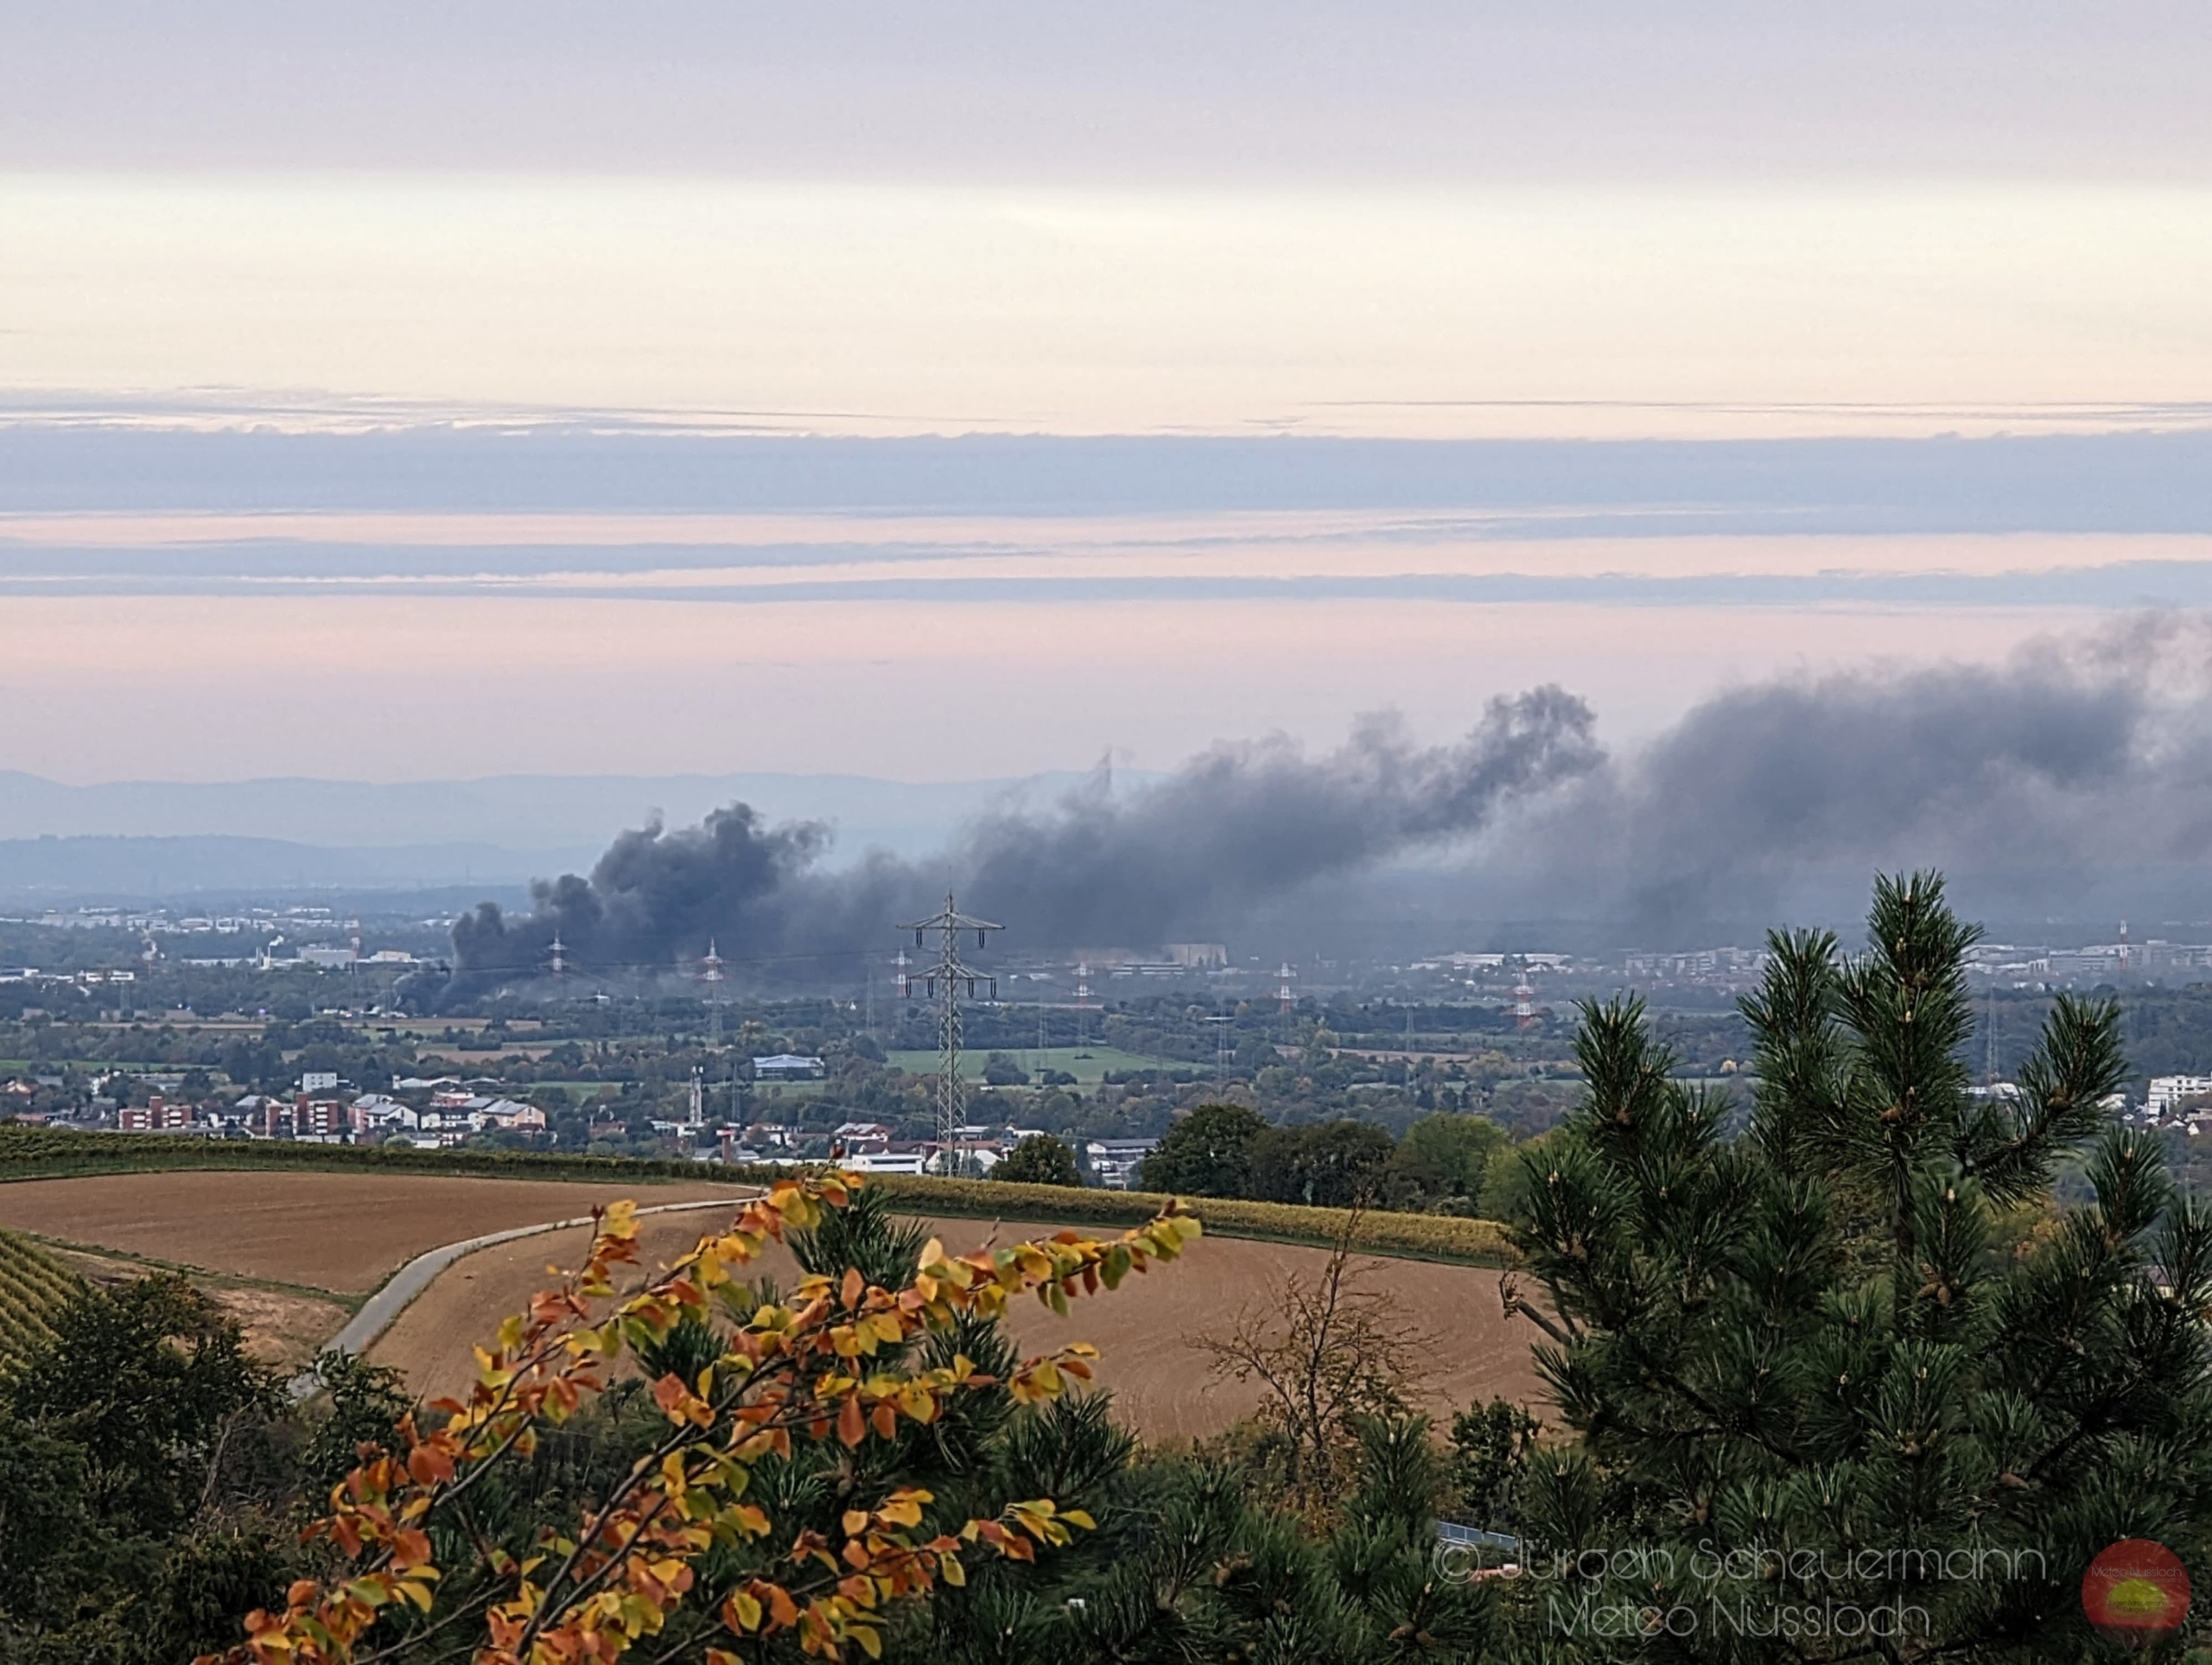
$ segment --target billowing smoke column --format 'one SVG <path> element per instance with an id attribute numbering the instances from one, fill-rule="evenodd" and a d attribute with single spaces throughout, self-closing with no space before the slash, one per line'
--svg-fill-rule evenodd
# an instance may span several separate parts
<path id="1" fill-rule="evenodd" d="M 556 931 L 575 964 L 667 967 L 699 956 L 711 937 L 728 956 L 787 957 L 785 974 L 882 944 L 893 921 L 929 912 L 950 881 L 966 909 L 1018 925 L 1027 947 L 1133 946 L 1226 934 L 1314 880 L 1356 874 L 1409 853 L 1474 837 L 1477 865 L 1446 883 L 1454 918 L 1597 919 L 1651 944 L 1731 925 L 1855 912 L 1875 868 L 1945 867 L 1973 904 L 2085 918 L 2156 906 L 2169 918 L 2212 918 L 2212 626 L 2170 615 L 2089 636 L 2037 641 L 2001 665 L 1897 668 L 1773 680 L 1718 694 L 1629 757 L 1605 759 L 1586 705 L 1554 687 L 1496 702 L 1458 745 L 1421 748 L 1392 717 L 1364 719 L 1341 748 L 1317 758 L 1282 738 L 1216 747 L 1133 794 L 1077 793 L 1051 814 L 988 817 L 938 860 L 911 866 L 879 855 L 837 874 L 817 869 L 830 835 L 815 824 L 767 827 L 743 804 L 715 813 L 699 829 L 626 832 L 584 878 L 538 886 L 532 912 L 511 920 L 488 904 L 455 927 L 463 988 L 543 969 Z"/>
<path id="2" fill-rule="evenodd" d="M 1827 878 L 1857 895 L 1875 867 L 1943 866 L 1987 904 L 2030 906 L 2039 914 L 2093 905 L 2081 887 L 2094 880 L 2115 903 L 2128 895 L 2171 907 L 2189 905 L 2175 877 L 2212 849 L 2212 709 L 2202 695 L 2208 635 L 2199 621 L 2147 620 L 2095 636 L 2037 641 L 2002 665 L 1925 667 L 1777 680 L 1730 690 L 1703 702 L 1649 746 L 1587 776 L 1515 825 L 1514 848 L 1542 852 L 1535 870 L 1518 874 L 1529 906 L 1605 917 L 1658 939 L 1718 920 L 1753 920 L 1802 912 Z"/>
<path id="3" fill-rule="evenodd" d="M 942 859 L 912 867 L 880 855 L 844 873 L 819 872 L 830 834 L 817 823 L 768 827 L 743 804 L 715 812 L 702 827 L 671 833 L 657 823 L 619 836 L 586 879 L 572 875 L 534 887 L 532 912 L 511 919 L 488 902 L 455 925 L 454 941 L 463 986 L 545 970 L 556 934 L 570 963 L 592 968 L 671 966 L 703 954 L 710 939 L 732 957 L 828 956 L 880 946 L 899 918 L 928 912 L 946 880 L 958 884 L 963 907 L 1018 923 L 1028 944 L 1158 944 L 1203 926 L 1217 929 L 1306 881 L 1478 832 L 1508 799 L 1554 788 L 1600 764 L 1589 707 L 1554 687 L 1491 702 L 1473 732 L 1452 747 L 1419 747 L 1391 716 L 1363 719 L 1342 748 L 1316 759 L 1286 738 L 1218 747 L 1127 797 L 1078 792 L 1050 814 L 990 816 Z"/>
<path id="4" fill-rule="evenodd" d="M 534 885 L 532 912 L 512 921 L 489 901 L 457 922 L 454 932 L 458 965 L 465 971 L 528 972 L 547 967 L 556 937 L 571 963 L 600 967 L 666 965 L 681 955 L 702 953 L 709 938 L 766 915 L 772 922 L 790 887 L 805 874 L 829 846 L 829 829 L 810 823 L 766 829 L 749 806 L 739 804 L 712 813 L 701 827 L 669 834 L 658 822 L 620 834 L 585 879 L 574 874 Z"/>
<path id="5" fill-rule="evenodd" d="M 1052 944 L 1155 944 L 1201 925 L 1221 929 L 1305 882 L 1481 831 L 1502 803 L 1586 773 L 1601 761 L 1588 706 L 1555 687 L 1491 702 L 1480 724 L 1456 747 L 1415 747 L 1395 716 L 1363 718 L 1343 748 L 1315 759 L 1285 738 L 1215 748 L 1123 804 L 1077 800 L 1049 821 L 1010 816 L 986 821 L 975 830 L 958 862 L 979 910 L 1020 922 L 1029 940 Z"/>

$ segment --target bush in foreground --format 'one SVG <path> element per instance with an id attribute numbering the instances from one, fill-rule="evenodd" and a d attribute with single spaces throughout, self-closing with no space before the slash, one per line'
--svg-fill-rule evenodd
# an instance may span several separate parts
<path id="1" fill-rule="evenodd" d="M 1083 1343 L 988 1370 L 968 1349 L 989 1352 L 1006 1301 L 1031 1291 L 1056 1310 L 1181 1251 L 1198 1223 L 1173 1209 L 1108 1242 L 1074 1234 L 954 1258 L 931 1242 L 897 1288 L 872 1281 L 833 1212 L 850 1201 L 845 1182 L 831 1175 L 780 1184 L 644 1288 L 600 1315 L 620 1270 L 638 1260 L 635 1206 L 621 1202 L 603 1211 L 587 1264 L 502 1326 L 467 1402 L 443 1401 L 351 1473 L 308 1534 L 335 1558 L 326 1576 L 296 1581 L 281 1611 L 255 1613 L 234 1660 L 264 1665 L 337 1665 L 462 1630 L 476 1632 L 480 1665 L 620 1656 L 634 1649 L 730 1665 L 791 1640 L 810 1655 L 878 1657 L 907 1609 L 969 1578 L 963 1556 L 987 1552 L 1024 1564 L 1095 1526 L 1088 1513 L 1035 1496 L 977 1515 L 914 1479 L 943 1440 L 958 1440 L 981 1396 L 1002 1394 L 1014 1408 L 1049 1402 L 1090 1370 Z M 626 1473 L 601 1477 L 566 1526 L 531 1526 L 500 1507 L 518 1470 L 607 1386 L 609 1369 L 626 1357 L 644 1363 L 659 1426 Z M 738 1276 L 770 1242 L 805 1233 L 800 1250 L 847 1261 L 841 1275 L 811 1269 L 787 1303 Z M 873 1239 L 887 1265 L 903 1259 L 897 1238 Z"/>
<path id="2" fill-rule="evenodd" d="M 2090 1559 L 2123 1538 L 2160 1540 L 2205 1576 L 2212 1506 L 2212 1215 L 2169 1185 L 2154 1139 L 2117 1128 L 2103 1104 L 2124 1076 L 2117 1008 L 2059 998 L 2010 1101 L 1971 1096 L 1964 1057 L 1974 1024 L 1963 963 L 1975 934 L 1947 908 L 1940 879 L 1923 874 L 1878 885 L 1865 956 L 1843 960 L 1826 932 L 1773 936 L 1766 982 L 1743 1007 L 1757 1039 L 1760 1084 L 1752 1126 L 1730 1138 L 1720 1103 L 1669 1078 L 1672 1062 L 1633 1000 L 1586 1007 L 1578 1046 L 1590 1099 L 1530 1173 L 1521 1244 L 1550 1299 L 1539 1361 L 1580 1445 L 1545 1448 L 1530 1463 L 1520 1503 L 1532 1535 L 1583 1559 L 1529 1596 L 1530 1623 L 1621 1611 L 1681 1616 L 1662 1650 L 1669 1659 L 1754 1659 L 1809 1656 L 2057 1661 L 2104 1656 L 2078 1593 Z M 2069 1213 L 2048 1241 L 2015 1249 L 1994 1235 L 2002 1210 L 2042 1194 L 2062 1161 L 2083 1161 L 2095 1202 Z M 1614 1657 L 1585 1624 L 1577 1658 Z M 1837 1611 L 1861 1628 L 1856 1643 L 1831 1627 Z"/>

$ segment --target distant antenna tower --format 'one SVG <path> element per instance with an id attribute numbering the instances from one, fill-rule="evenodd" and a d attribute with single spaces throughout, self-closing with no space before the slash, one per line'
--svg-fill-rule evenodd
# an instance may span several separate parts
<path id="1" fill-rule="evenodd" d="M 988 934 L 1005 927 L 959 913 L 953 893 L 948 891 L 944 908 L 936 916 L 899 927 L 914 932 L 914 946 L 922 947 L 926 933 L 938 931 L 941 943 L 937 963 L 924 969 L 921 978 L 930 996 L 939 1001 L 939 1071 L 935 1100 L 939 1136 L 948 1175 L 959 1167 L 958 1132 L 964 1124 L 964 1087 L 959 1071 L 962 1035 L 961 995 L 974 998 L 979 982 L 988 984 L 990 998 L 996 1000 L 996 978 L 979 975 L 964 966 L 960 956 L 962 933 L 974 931 L 978 950 L 987 944 Z M 915 979 L 901 970 L 902 981 L 910 997 Z"/>
<path id="2" fill-rule="evenodd" d="M 2128 937 L 2127 921 L 2121 919 L 2120 925 L 2117 970 L 2124 974 L 2131 969 L 2132 959 Z"/>
<path id="3" fill-rule="evenodd" d="M 1289 1014 L 1294 1008 L 1295 999 L 1291 982 L 1298 975 L 1286 961 L 1280 968 L 1278 975 L 1279 985 L 1278 991 L 1279 1012 L 1283 1014 Z"/>
<path id="4" fill-rule="evenodd" d="M 360 921 L 356 918 L 349 921 L 351 954 L 353 961 L 357 965 L 363 958 L 363 941 Z"/>
<path id="5" fill-rule="evenodd" d="M 550 957 L 549 969 L 551 975 L 557 980 L 563 978 L 567 969 L 564 946 L 557 931 L 550 947 Z"/>
<path id="6" fill-rule="evenodd" d="M 689 1122 L 694 1128 L 704 1123 L 704 1103 L 703 1069 L 700 1066 L 695 1066 L 690 1089 Z"/>
<path id="7" fill-rule="evenodd" d="M 1213 1027 L 1215 1035 L 1216 1078 L 1217 1082 L 1226 1080 L 1231 1058 L 1230 1030 L 1236 1020 L 1233 1015 L 1202 1015 L 1201 1021 Z"/>
<path id="8" fill-rule="evenodd" d="M 722 968 L 725 963 L 718 953 L 715 938 L 710 937 L 708 953 L 702 959 L 700 981 L 707 986 L 704 997 L 709 1007 L 709 1043 L 711 1048 L 719 1052 L 723 1044 L 721 1003 L 715 998 L 716 987 L 725 981 Z"/>
<path id="9" fill-rule="evenodd" d="M 1533 1027 L 1537 1019 L 1534 1004 L 1535 990 L 1530 982 L 1528 964 L 1524 958 L 1521 963 L 1517 980 L 1513 990 L 1515 1000 L 1514 1014 L 1517 1027 L 1523 1030 Z"/>
<path id="10" fill-rule="evenodd" d="M 1077 969 L 1077 982 L 1075 994 L 1077 1046 L 1080 1047 L 1087 1043 L 1087 1014 L 1091 997 L 1091 991 L 1089 980 L 1090 969 L 1086 960 L 1080 961 Z"/>

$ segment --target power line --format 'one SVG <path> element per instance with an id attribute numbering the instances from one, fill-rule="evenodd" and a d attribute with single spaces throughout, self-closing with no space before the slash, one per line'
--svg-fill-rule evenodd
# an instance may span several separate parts
<path id="1" fill-rule="evenodd" d="M 1001 925 L 959 913 L 953 893 L 948 891 L 944 909 L 931 918 L 899 927 L 914 933 L 914 946 L 924 947 L 926 932 L 937 931 L 941 938 L 938 962 L 916 974 L 902 973 L 901 994 L 911 999 L 916 980 L 923 982 L 930 996 L 939 1000 L 939 1073 L 935 1097 L 940 1145 L 948 1176 L 956 1172 L 960 1166 L 958 1145 L 960 1129 L 964 1124 L 964 1083 L 961 1080 L 962 992 L 973 998 L 979 982 L 988 983 L 991 999 L 996 1001 L 996 978 L 972 972 L 960 959 L 962 933 L 975 931 L 978 950 L 985 945 L 988 933 L 1004 929 Z"/>

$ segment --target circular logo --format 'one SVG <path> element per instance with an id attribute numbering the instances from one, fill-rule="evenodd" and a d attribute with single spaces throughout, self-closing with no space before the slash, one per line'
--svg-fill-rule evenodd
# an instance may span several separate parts
<path id="1" fill-rule="evenodd" d="M 2094 1559 L 2084 1575 L 2081 1593 L 2085 1613 L 2095 1628 L 2109 1640 L 2142 1648 L 2171 1635 L 2181 1628 L 2191 1602 L 2191 1583 L 2179 1558 L 2161 1544 L 2145 1539 L 2126 1539 L 2110 1546 Z"/>

